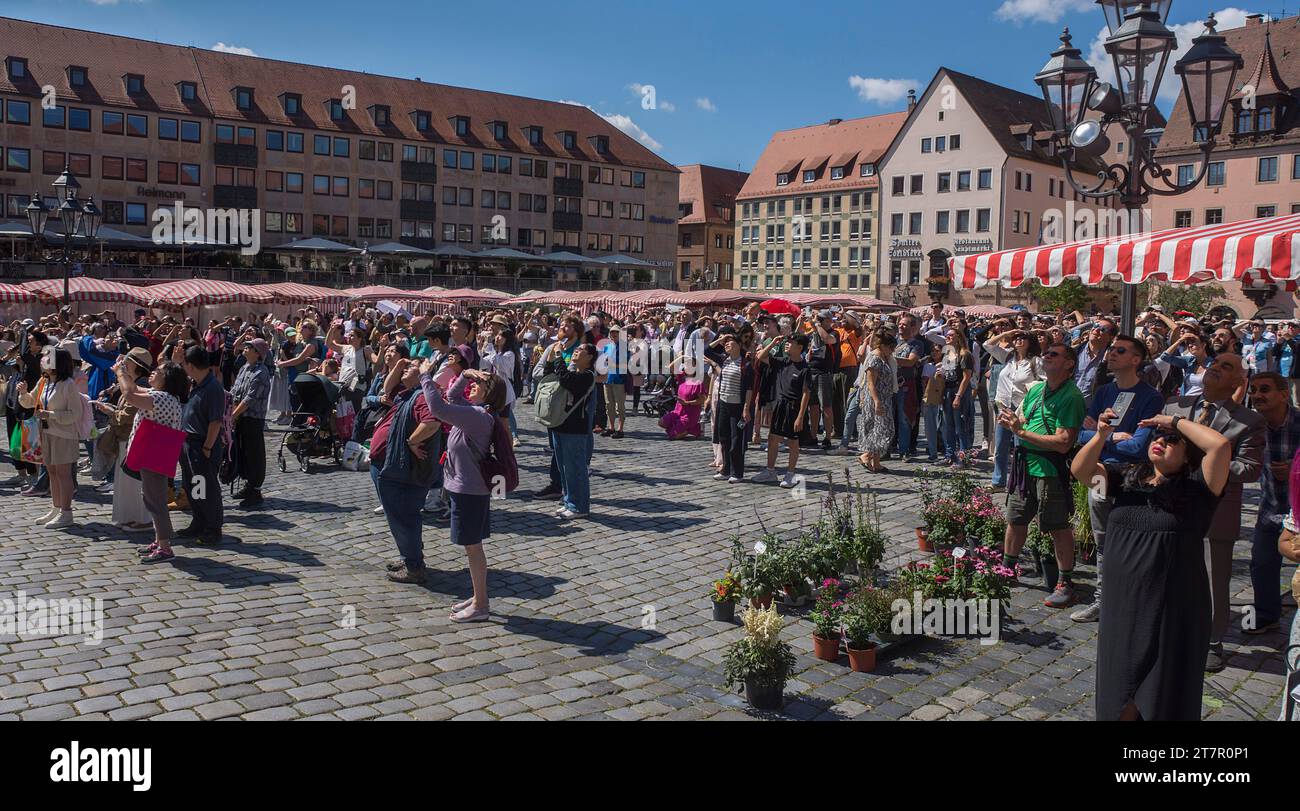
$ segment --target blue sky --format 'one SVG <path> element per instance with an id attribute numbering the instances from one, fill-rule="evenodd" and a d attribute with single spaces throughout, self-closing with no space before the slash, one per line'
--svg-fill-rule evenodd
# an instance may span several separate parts
<path id="1" fill-rule="evenodd" d="M 940 64 L 1035 94 L 1032 78 L 1054 47 L 1062 25 L 1070 25 L 1077 44 L 1101 71 L 1099 32 L 1105 25 L 1094 0 L 937 0 L 905 2 L 823 0 L 809 4 L 760 0 L 661 0 L 655 3 L 587 0 L 436 2 L 404 0 L 4 0 L 2 15 L 198 47 L 245 49 L 262 56 L 586 104 L 676 164 L 703 163 L 749 170 L 774 130 L 903 109 L 907 88 L 921 92 Z M 1184 44 L 1201 29 L 1195 21 L 1216 10 L 1223 28 L 1241 25 L 1247 11 L 1221 2 L 1175 0 L 1170 20 Z M 654 88 L 655 109 L 646 109 L 647 85 Z M 1166 100 L 1177 86 L 1169 76 L 1164 83 Z"/>

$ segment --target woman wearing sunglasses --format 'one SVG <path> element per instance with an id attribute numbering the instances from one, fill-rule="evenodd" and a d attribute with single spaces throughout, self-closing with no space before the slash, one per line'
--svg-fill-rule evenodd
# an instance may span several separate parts
<path id="1" fill-rule="evenodd" d="M 1106 528 L 1106 600 L 1102 605 L 1098 643 L 1096 720 L 1197 720 L 1201 717 L 1204 661 L 1211 630 L 1210 593 L 1202 542 L 1227 482 L 1232 450 L 1227 438 L 1211 428 L 1180 417 L 1157 415 L 1139 424 L 1157 431 L 1144 461 L 1126 465 L 1103 465 L 1098 461 L 1118 419 L 1109 408 L 1099 417 L 1096 434 L 1077 454 L 1070 469 L 1077 480 L 1115 500 Z"/>
<path id="2" fill-rule="evenodd" d="M 1190 333 L 1185 335 L 1161 355 L 1160 359 L 1172 367 L 1183 370 L 1184 377 L 1180 394 L 1186 396 L 1202 395 L 1204 374 L 1214 360 L 1208 355 L 1205 342 L 1200 335 Z"/>

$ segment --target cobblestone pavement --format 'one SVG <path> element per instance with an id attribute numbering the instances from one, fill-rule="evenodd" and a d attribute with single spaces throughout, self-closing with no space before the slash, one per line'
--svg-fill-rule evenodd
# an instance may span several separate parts
<path id="1" fill-rule="evenodd" d="M 802 503 L 775 486 L 710 481 L 708 443 L 666 443 L 650 418 L 633 417 L 625 440 L 596 439 L 592 518 L 567 524 L 552 516 L 556 503 L 517 497 L 494 503 L 493 535 L 488 545 L 493 622 L 459 627 L 447 619 L 449 605 L 470 593 L 463 553 L 448 543 L 446 528 L 426 524 L 425 539 L 433 575 L 424 587 L 392 584 L 382 568 L 396 553 L 367 475 L 328 467 L 270 474 L 263 511 L 227 510 L 227 535 L 242 541 L 214 549 L 183 546 L 174 565 L 141 567 L 136 544 L 111 527 L 109 498 L 83 490 L 74 531 L 49 532 L 32 525 L 48 503 L 0 491 L 7 527 L 0 535 L 0 597 L 101 597 L 107 621 L 102 645 L 89 645 L 79 636 L 22 640 L 0 636 L 0 719 L 363 719 L 740 719 L 776 716 L 749 712 L 740 696 L 723 690 L 720 663 L 724 647 L 740 630 L 711 620 L 706 590 L 727 564 L 731 533 L 756 538 L 761 514 L 768 529 L 789 530 L 813 518 L 829 471 L 842 471 L 853 458 L 804 454 L 809 493 Z M 1087 719 L 1092 717 L 1096 625 L 1080 625 L 1042 606 L 1034 578 L 1016 593 L 1003 642 L 986 647 L 973 640 L 918 640 L 884 659 L 870 675 L 811 657 L 811 624 L 804 618 L 789 623 L 788 636 L 799 654 L 782 716 L 805 719 Z M 1276 718 L 1283 677 L 1280 634 L 1246 638 L 1234 629 L 1228 638 L 1229 668 L 1207 679 L 1204 714 L 1211 719 Z M 910 467 L 894 461 L 894 474 L 871 477 L 891 539 L 886 569 L 920 558 L 913 536 L 920 501 Z M 545 438 L 523 414 L 526 437 L 520 450 L 521 492 L 545 484 Z M 1237 545 L 1233 606 L 1249 603 L 1248 543 Z M 1078 579 L 1086 591 L 1092 571 L 1084 566 Z"/>

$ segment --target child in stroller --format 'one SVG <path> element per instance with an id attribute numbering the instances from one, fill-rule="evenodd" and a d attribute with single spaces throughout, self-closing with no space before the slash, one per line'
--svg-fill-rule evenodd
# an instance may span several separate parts
<path id="1" fill-rule="evenodd" d="M 643 413 L 650 417 L 659 418 L 676 407 L 678 382 L 675 375 L 669 375 L 664 378 L 661 387 L 646 392 L 646 398 L 642 404 Z"/>
<path id="2" fill-rule="evenodd" d="M 285 455 L 286 448 L 296 458 L 302 471 L 308 472 L 311 457 L 332 457 L 337 465 L 342 463 L 342 448 L 344 441 L 337 429 L 335 412 L 340 395 L 338 384 L 328 376 L 327 362 L 319 371 L 299 374 L 292 385 L 300 404 L 297 411 L 292 412 L 289 430 L 283 436 L 277 459 L 281 472 L 288 470 Z"/>

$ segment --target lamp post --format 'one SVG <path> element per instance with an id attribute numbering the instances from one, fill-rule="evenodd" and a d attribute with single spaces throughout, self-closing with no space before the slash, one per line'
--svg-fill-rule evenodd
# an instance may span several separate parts
<path id="1" fill-rule="evenodd" d="M 28 205 L 25 209 L 29 224 L 36 239 L 43 241 L 46 226 L 52 213 L 56 215 L 60 223 L 63 240 L 60 263 L 62 267 L 63 283 L 63 303 L 66 307 L 70 302 L 69 281 L 71 265 L 70 246 L 73 239 L 80 235 L 86 236 L 88 251 L 93 251 L 93 243 L 102 221 L 102 214 L 96 205 L 92 195 L 83 203 L 78 198 L 81 184 L 66 165 L 64 170 L 52 184 L 60 204 L 52 211 L 45 204 L 38 192 L 34 192 Z"/>
<path id="2" fill-rule="evenodd" d="M 1182 194 L 1197 186 L 1205 176 L 1226 105 L 1244 61 L 1217 31 L 1213 13 L 1206 21 L 1206 29 L 1173 68 L 1181 80 L 1195 139 L 1202 149 L 1200 174 L 1184 184 L 1172 178 L 1173 170 L 1157 161 L 1148 133 L 1155 120 L 1157 94 L 1171 54 L 1177 47 L 1176 36 L 1165 24 L 1173 0 L 1095 0 L 1102 7 L 1110 34 L 1103 46 L 1110 57 L 1119 88 L 1098 81 L 1096 71 L 1072 44 L 1068 28 L 1062 33 L 1061 44 L 1034 79 L 1040 85 L 1065 177 L 1075 192 L 1091 200 L 1116 200 L 1126 209 L 1130 224 L 1153 195 L 1170 196 Z M 1104 130 L 1113 123 L 1123 130 L 1128 140 L 1126 162 L 1107 165 L 1096 172 L 1097 182 L 1090 186 L 1077 182 L 1070 166 L 1079 157 L 1098 158 L 1111 147 Z M 1123 332 L 1132 332 L 1136 310 L 1136 291 L 1132 284 L 1121 285 L 1121 320 Z M 1089 110 L 1100 114 L 1100 118 L 1087 118 Z"/>

